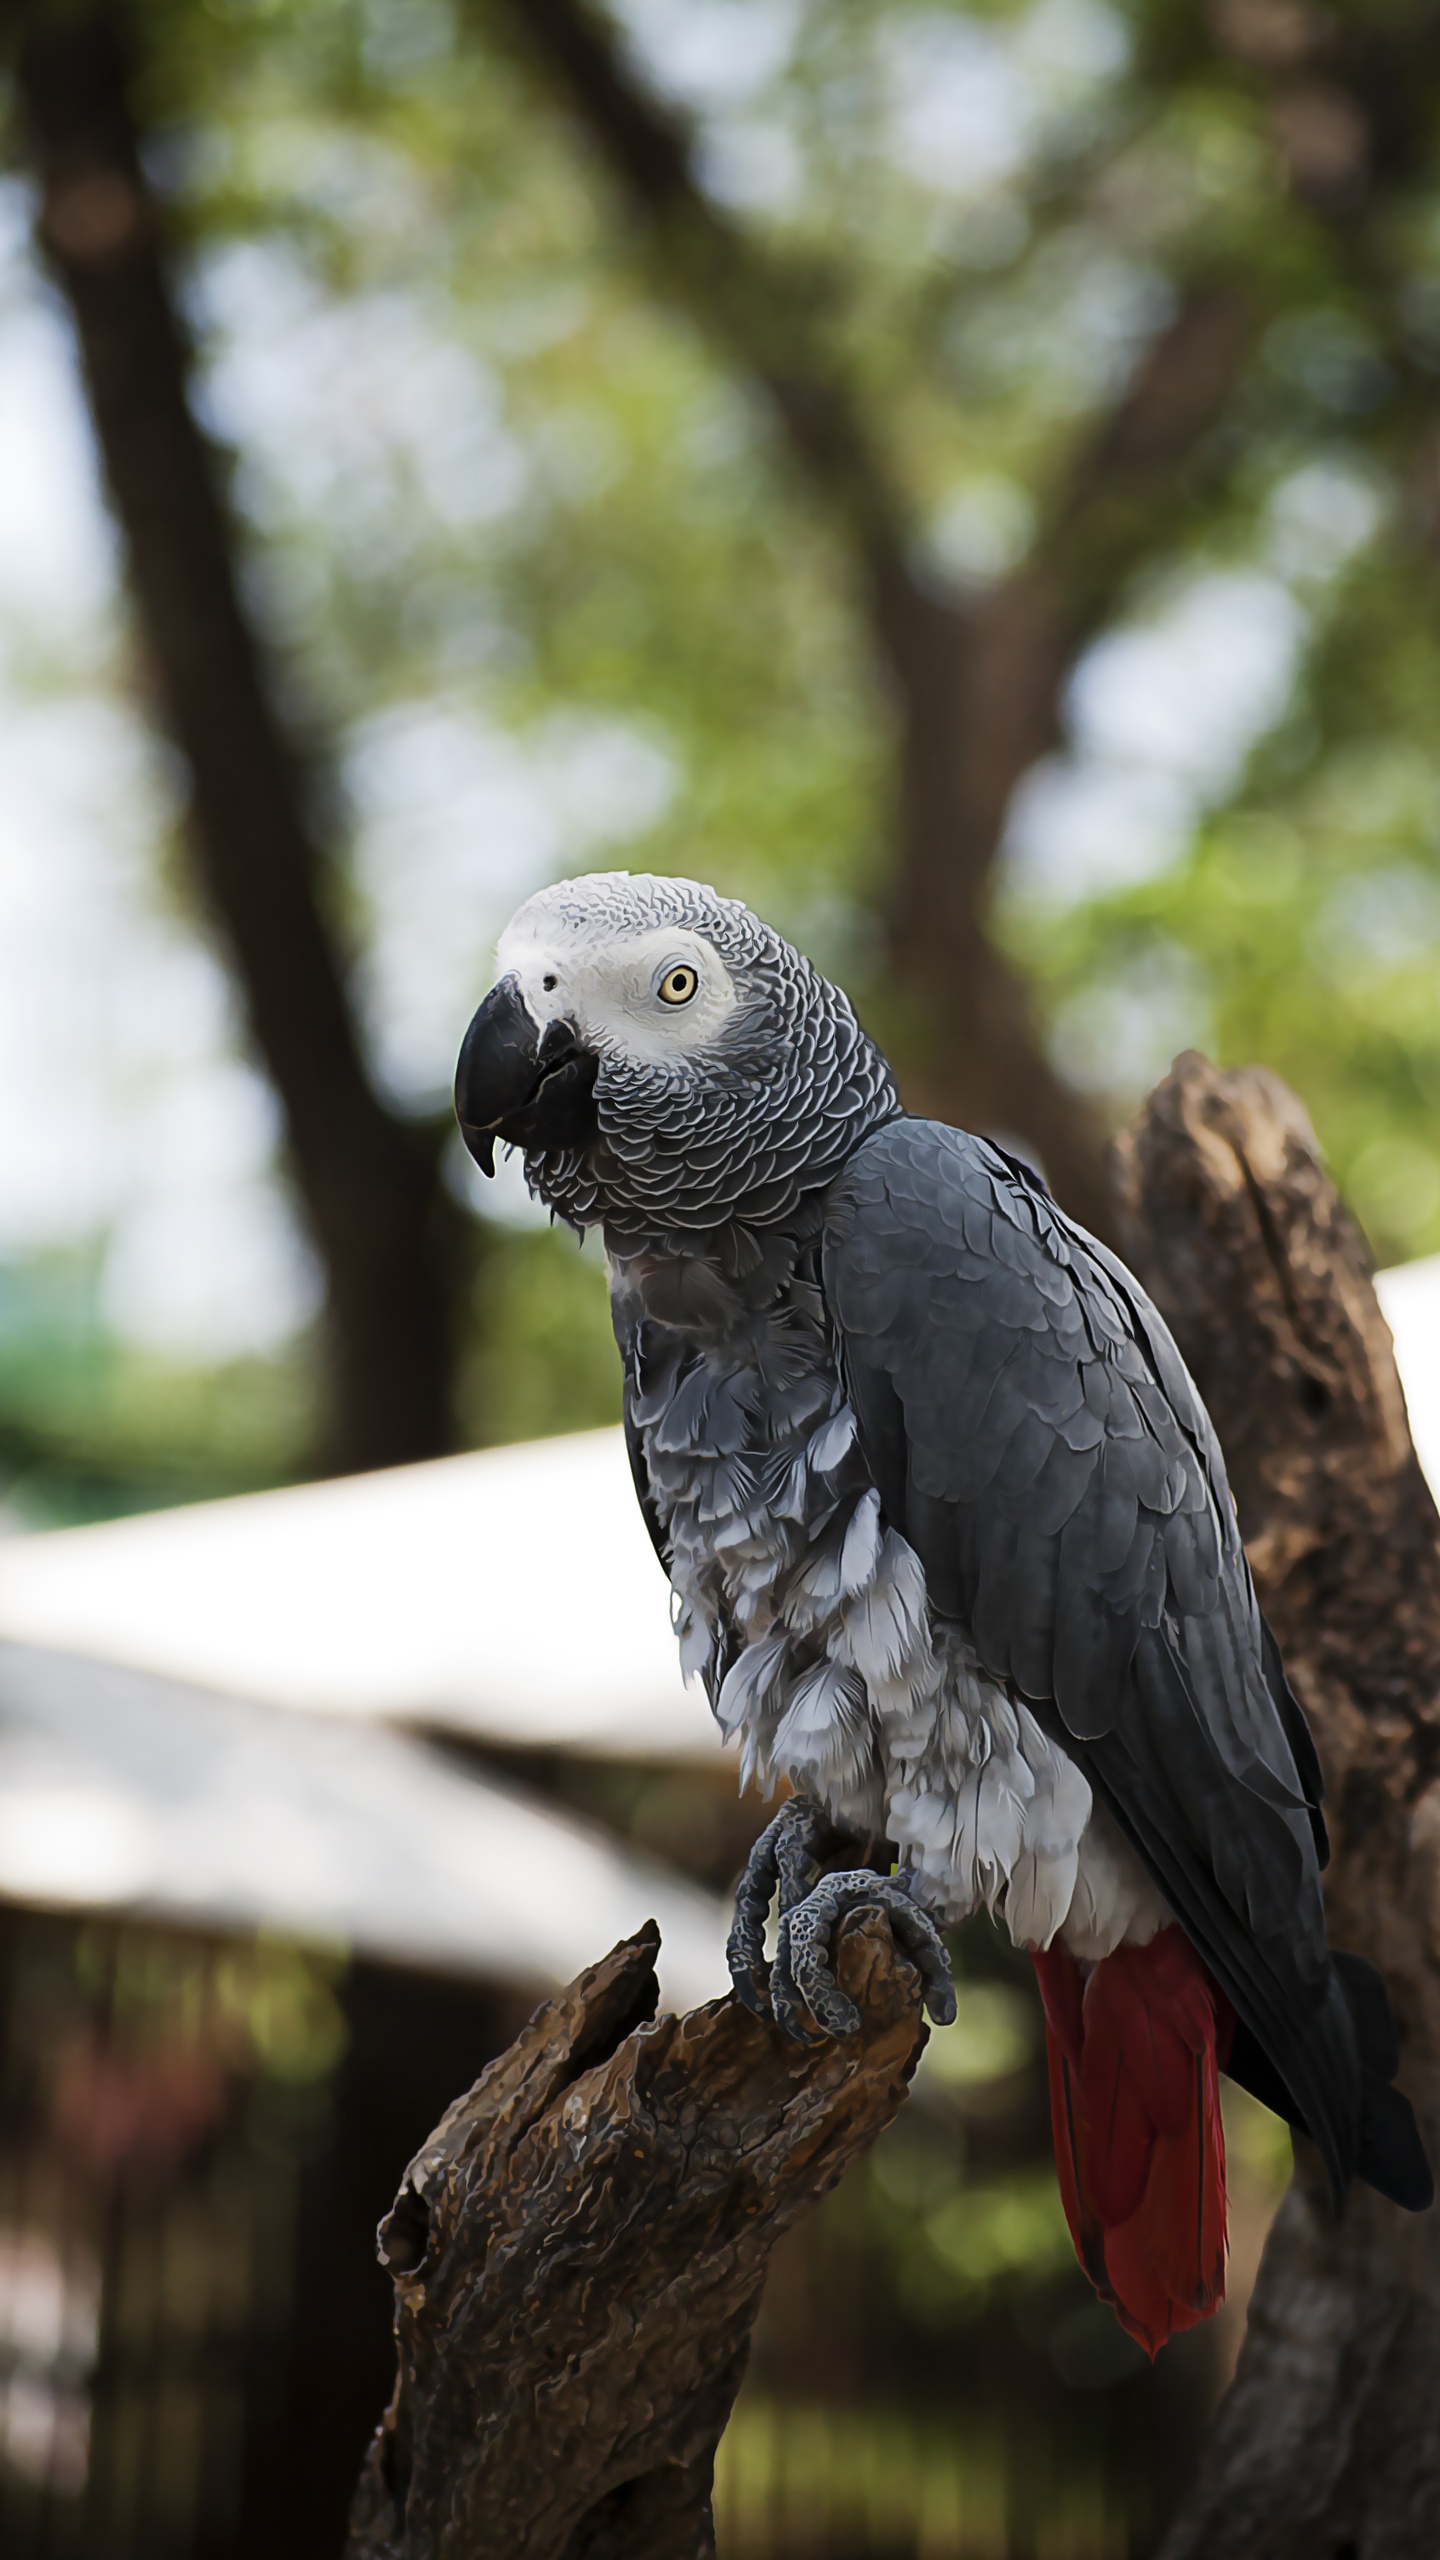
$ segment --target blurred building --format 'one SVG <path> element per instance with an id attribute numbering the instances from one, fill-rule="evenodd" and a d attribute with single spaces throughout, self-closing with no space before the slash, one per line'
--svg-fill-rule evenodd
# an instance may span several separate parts
<path id="1" fill-rule="evenodd" d="M 629 1688 L 608 1527 L 633 1513 L 592 1499 L 583 1448 L 473 1460 L 117 1526 L 11 1543 L 11 1640 L 0 1642 L 0 2541 L 6 2560 L 221 2560 L 335 2553 L 360 2452 L 391 2387 L 390 2284 L 374 2261 L 373 2229 L 422 2137 L 540 1998 L 652 1913 L 663 1930 L 666 1998 L 684 2006 L 724 1988 L 722 1905 L 703 1887 L 564 1805 L 594 1753 L 632 1813 L 686 1758 L 706 1760 L 707 1780 L 685 1791 L 693 1847 L 711 1783 L 735 1797 L 710 1726 L 678 1689 L 658 1572 L 639 1538 L 659 1640 L 635 1642 Z"/>

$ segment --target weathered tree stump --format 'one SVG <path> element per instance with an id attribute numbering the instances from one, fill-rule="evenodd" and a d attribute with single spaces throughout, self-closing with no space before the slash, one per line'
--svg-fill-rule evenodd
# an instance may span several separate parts
<path id="1" fill-rule="evenodd" d="M 397 2288 L 398 2383 L 357 2490 L 346 2560 L 701 2560 L 715 2551 L 710 2499 L 714 2454 L 740 2383 L 770 2252 L 783 2230 L 832 2187 L 896 2113 L 925 2041 L 917 1977 L 878 1916 L 857 1913 L 839 1943 L 838 1976 L 865 2017 L 859 2037 L 800 2048 L 727 1997 L 684 2016 L 656 2016 L 655 1927 L 624 1943 L 548 2005 L 448 2114 L 412 2164 L 380 2240 Z"/>
<path id="2" fill-rule="evenodd" d="M 1411 1444 L 1390 1338 L 1374 1295 L 1366 1246 L 1335 1193 L 1302 1110 L 1282 1085 L 1259 1070 L 1223 1075 L 1195 1055 L 1180 1059 L 1120 1152 L 1129 1254 L 1169 1320 L 1219 1429 L 1257 1587 L 1321 1750 L 1333 1851 L 1325 1893 L 1332 1942 L 1370 1957 L 1386 1974 L 1404 2047 L 1401 2075 L 1434 2162 L 1440 2157 L 1440 1524 Z M 1263 2257 L 1235 2382 L 1210 2435 L 1196 2487 L 1164 2544 L 1164 2560 L 1427 2560 L 1440 2549 L 1440 2210 L 1410 2217 L 1359 2187 L 1337 2226 L 1315 2154 L 1301 2141 L 1295 2177 Z"/>

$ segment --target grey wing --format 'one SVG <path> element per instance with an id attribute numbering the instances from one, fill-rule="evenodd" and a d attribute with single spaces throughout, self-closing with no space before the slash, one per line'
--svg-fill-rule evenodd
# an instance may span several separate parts
<path id="1" fill-rule="evenodd" d="M 1213 1429 L 1162 1319 L 1125 1269 L 1057 1210 L 1042 1186 L 983 1142 L 938 1125 L 907 1119 L 865 1141 L 830 1191 L 823 1257 L 825 1296 L 862 1445 L 888 1517 L 921 1557 L 933 1607 L 968 1626 L 985 1669 L 1026 1699 L 1115 1813 L 1324 2153 L 1337 2185 L 1354 2173 L 1359 2149 L 1359 2062 L 1348 2006 L 1328 1959 L 1318 1871 L 1324 1849 L 1318 1761 L 1257 1605 Z"/>
<path id="2" fill-rule="evenodd" d="M 671 1562 L 670 1550 L 649 1476 L 638 1412 L 643 1392 L 640 1376 L 639 1328 L 612 1303 L 612 1315 L 622 1368 L 623 1392 L 623 1424 L 627 1455 L 639 1506 L 656 1555 L 668 1576 Z"/>

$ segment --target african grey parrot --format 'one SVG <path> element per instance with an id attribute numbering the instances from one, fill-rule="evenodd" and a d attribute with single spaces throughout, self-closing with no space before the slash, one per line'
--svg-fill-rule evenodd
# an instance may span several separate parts
<path id="1" fill-rule="evenodd" d="M 1036 1174 L 986 1140 L 910 1116 L 845 996 L 748 909 L 696 883 L 612 874 L 555 885 L 522 905 L 500 941 L 500 978 L 469 1025 L 456 1078 L 465 1143 L 488 1172 L 496 1138 L 522 1148 L 530 1189 L 564 1221 L 604 1229 L 635 1487 L 673 1589 L 681 1652 L 753 1777 L 794 1790 L 756 1845 L 738 1891 L 729 1960 L 739 1996 L 792 2034 L 848 2034 L 858 2022 L 828 1963 L 839 1916 L 879 1904 L 918 1967 L 933 2018 L 955 2014 L 941 1927 L 986 1906 L 1033 1955 L 1043 1999 L 1060 2188 L 1082 2266 L 1147 2350 L 1214 2309 L 1224 2291 L 1225 2197 L 1219 2067 L 1314 2138 L 1339 2202 L 1354 2175 L 1417 2211 L 1431 2201 L 1431 2177 L 1407 2101 L 1390 2086 L 1397 2056 L 1384 1985 L 1365 1963 L 1328 1952 L 1318 1875 L 1326 1850 L 1317 1755 L 1256 1602 L 1213 1428 L 1161 1317 L 1121 1262 L 1061 1212 Z M 840 1835 L 865 1857 L 890 1843 L 895 1871 L 820 1872 Z M 767 1979 L 762 1931 L 778 1885 L 781 1930 Z"/>

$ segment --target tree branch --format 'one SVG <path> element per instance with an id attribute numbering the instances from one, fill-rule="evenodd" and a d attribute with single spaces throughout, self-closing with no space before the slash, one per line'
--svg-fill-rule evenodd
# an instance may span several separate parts
<path id="1" fill-rule="evenodd" d="M 200 885 L 234 961 L 255 1042 L 281 1102 L 291 1158 L 326 1274 L 331 1464 L 359 1468 L 433 1454 L 451 1441 L 451 1366 L 458 1221 L 440 1184 L 433 1150 L 387 1111 L 370 1084 L 320 893 L 325 861 L 312 814 L 314 791 L 275 708 L 261 644 L 241 601 L 234 566 L 238 544 L 217 455 L 199 428 L 190 401 L 191 360 L 167 270 L 160 211 L 144 173 L 129 98 L 129 65 L 114 14 L 13 6 L 5 14 L 20 38 L 15 72 L 40 191 L 39 240 L 74 321 L 89 406 L 145 647 L 188 779 L 190 830 Z"/>
<path id="2" fill-rule="evenodd" d="M 1159 1089 L 1120 1157 L 1131 1252 L 1175 1331 L 1222 1436 L 1257 1587 L 1312 1725 L 1328 1779 L 1333 1851 L 1325 1892 L 1333 1942 L 1368 1956 L 1384 1970 L 1402 2038 L 1404 2079 L 1433 2159 L 1440 2154 L 1440 1524 L 1412 1448 L 1389 1336 L 1375 1300 L 1364 1243 L 1334 1192 L 1299 1104 L 1263 1071 L 1224 1075 L 1190 1055 Z M 1433 2550 L 1440 2505 L 1440 2213 L 1414 2219 L 1359 2187 L 1337 2228 L 1311 2146 L 1299 2143 L 1297 2176 L 1265 2252 L 1235 2383 L 1215 2426 L 1197 2487 L 1164 2547 L 1164 2560 L 1301 2560 L 1349 2550 L 1360 2560 L 1419 2560 Z"/>
<path id="3" fill-rule="evenodd" d="M 896 2113 L 925 2041 L 916 1976 L 877 1914 L 848 1922 L 838 1949 L 839 1977 L 865 2013 L 860 2038 L 801 2048 L 727 1998 L 683 2017 L 656 2017 L 653 1923 L 548 2004 L 448 2115 L 411 2165 L 380 2242 L 396 2283 L 399 2380 L 358 2488 L 345 2560 L 446 2560 L 500 2551 L 524 2560 L 712 2560 L 710 2496 L 714 2454 L 741 2379 L 770 2251 L 784 2230 L 835 2184 Z"/>

